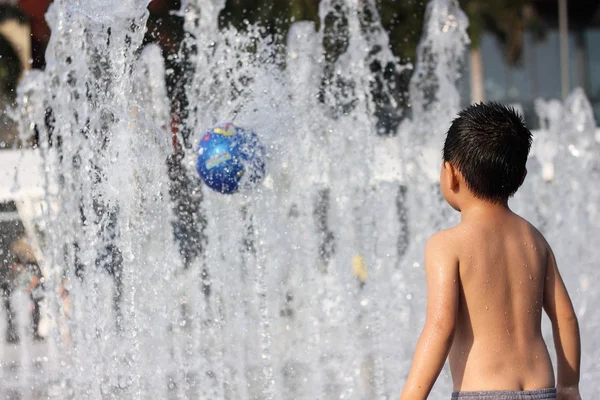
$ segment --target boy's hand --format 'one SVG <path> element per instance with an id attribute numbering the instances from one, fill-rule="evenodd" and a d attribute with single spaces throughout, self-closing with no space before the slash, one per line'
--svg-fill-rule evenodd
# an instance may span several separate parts
<path id="1" fill-rule="evenodd" d="M 557 400 L 581 400 L 581 398 L 578 386 L 572 386 L 564 387 L 558 386 L 557 391 Z"/>

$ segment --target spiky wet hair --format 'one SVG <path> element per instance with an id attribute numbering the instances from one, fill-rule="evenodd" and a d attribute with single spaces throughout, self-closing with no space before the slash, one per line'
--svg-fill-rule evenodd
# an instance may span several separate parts
<path id="1" fill-rule="evenodd" d="M 532 141 L 532 134 L 526 126 L 522 117 L 512 108 L 493 102 L 472 105 L 461 111 L 458 116 L 453 122 L 447 134 L 443 150 L 443 159 L 455 166 L 463 176 L 469 189 L 476 197 L 493 202 L 504 201 L 514 195 L 522 182 L 526 169 L 526 164 Z"/>

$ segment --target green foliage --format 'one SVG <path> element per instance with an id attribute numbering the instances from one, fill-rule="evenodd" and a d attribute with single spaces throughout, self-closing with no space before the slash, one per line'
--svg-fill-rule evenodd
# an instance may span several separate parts
<path id="1" fill-rule="evenodd" d="M 503 47 L 506 59 L 509 64 L 517 64 L 521 62 L 524 32 L 528 29 L 532 30 L 535 38 L 540 39 L 544 37 L 545 30 L 543 24 L 534 11 L 532 0 L 460 0 L 460 5 L 467 14 L 470 23 L 469 32 L 473 48 L 479 48 L 482 36 L 485 31 L 493 33 Z"/>
<path id="2" fill-rule="evenodd" d="M 459 0 L 460 5 L 467 14 L 470 22 L 469 32 L 473 47 L 478 47 L 485 31 L 493 32 L 504 48 L 506 58 L 509 63 L 515 64 L 520 62 L 522 50 L 523 35 L 526 29 L 532 29 L 536 38 L 542 38 L 544 34 L 544 26 L 533 10 L 533 0 Z M 319 19 L 318 12 L 319 0 L 229 0 L 221 16 L 221 25 L 231 24 L 239 29 L 244 29 L 247 23 L 260 22 L 270 33 L 279 33 L 284 37 L 292 21 L 305 20 L 315 21 L 318 30 Z M 428 1 L 420 0 L 375 0 L 383 26 L 389 34 L 391 47 L 394 54 L 404 60 L 414 60 L 418 43 L 421 35 L 425 11 Z"/>
<path id="3" fill-rule="evenodd" d="M 390 38 L 390 44 L 395 55 L 405 60 L 407 59 L 414 60 L 416 56 L 416 49 L 422 33 L 424 19 L 427 1 L 411 0 L 377 0 L 377 6 L 379 11 L 382 24 L 388 33 Z"/>
<path id="4" fill-rule="evenodd" d="M 229 0 L 221 16 L 221 26 L 230 24 L 239 29 L 244 29 L 247 22 L 252 23 L 258 22 L 271 32 L 285 34 L 293 21 L 306 20 L 314 21 L 318 30 L 319 26 L 319 18 L 318 14 L 319 0 Z M 390 44 L 394 53 L 404 59 L 411 59 L 415 57 L 416 49 L 421 33 L 426 2 L 417 0 L 377 0 L 377 5 L 383 25 L 390 35 Z"/>
<path id="5" fill-rule="evenodd" d="M 292 21 L 305 20 L 309 20 L 318 22 L 318 0 L 229 0 L 221 15 L 221 26 L 230 24 L 239 29 L 244 29 L 247 22 L 252 23 L 258 22 L 271 32 L 276 33 L 286 33 Z"/>

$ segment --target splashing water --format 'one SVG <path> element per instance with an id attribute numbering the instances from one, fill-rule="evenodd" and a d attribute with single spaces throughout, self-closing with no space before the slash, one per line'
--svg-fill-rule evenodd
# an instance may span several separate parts
<path id="1" fill-rule="evenodd" d="M 373 1 L 322 0 L 319 8 L 320 30 L 307 21 L 292 24 L 284 49 L 258 26 L 218 28 L 218 17 L 225 4 L 224 0 L 185 0 L 181 6 L 188 35 L 182 49 L 192 71 L 184 89 L 190 106 L 174 142 L 169 129 L 170 119 L 160 50 L 151 46 L 140 52 L 148 1 L 57 1 L 47 14 L 53 33 L 48 50 L 46 71 L 28 74 L 20 86 L 21 132 L 38 129 L 47 187 L 46 239 L 44 264 L 48 271 L 46 300 L 50 334 L 45 344 L 22 343 L 21 378 L 13 389 L 0 387 L 0 397 L 17 391 L 23 398 L 88 399 L 188 398 L 227 399 L 389 399 L 398 396 L 424 316 L 425 287 L 421 261 L 424 242 L 430 234 L 458 219 L 444 203 L 436 184 L 443 133 L 461 105 L 456 86 L 467 41 L 467 19 L 455 0 L 431 0 L 410 88 L 412 119 L 405 119 L 395 137 L 380 136 L 376 114 L 381 100 L 396 105 L 378 66 L 405 69 L 391 53 Z M 585 347 L 592 345 L 599 320 L 589 310 L 600 293 L 589 285 L 598 275 L 593 265 L 599 254 L 586 240 L 598 234 L 598 189 L 587 181 L 599 179 L 597 143 L 592 140 L 595 127 L 586 98 L 577 90 L 565 104 L 536 103 L 543 129 L 538 133 L 526 183 L 513 202 L 516 209 L 538 224 L 554 246 L 560 263 L 575 269 L 565 273 L 580 316 Z M 225 120 L 257 131 L 269 151 L 268 176 L 259 189 L 226 197 L 207 190 L 195 175 L 195 144 L 207 129 Z M 594 397 L 599 371 L 592 356 L 584 358 L 583 395 Z M 451 388 L 448 372 L 444 371 L 431 398 L 445 398 Z M 63 287 L 69 290 L 68 302 L 54 294 Z M 39 363 L 27 361 L 38 354 Z"/>

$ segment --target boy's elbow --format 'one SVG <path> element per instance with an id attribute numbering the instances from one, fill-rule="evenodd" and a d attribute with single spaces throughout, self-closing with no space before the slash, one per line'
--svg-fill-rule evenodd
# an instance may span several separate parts
<path id="1" fill-rule="evenodd" d="M 578 331 L 579 329 L 579 324 L 578 319 L 575 313 L 573 313 L 567 317 L 567 323 L 574 327 L 574 329 Z"/>
<path id="2" fill-rule="evenodd" d="M 571 310 L 571 312 L 564 313 L 557 318 L 557 324 L 559 327 L 559 329 L 564 327 L 576 330 L 578 331 L 579 329 L 579 324 L 577 316 L 575 312 Z"/>

